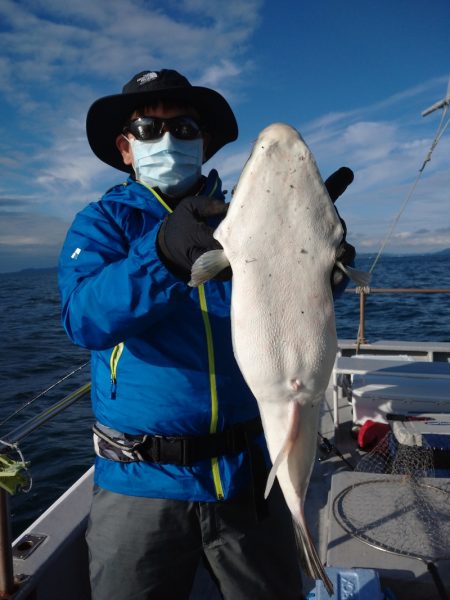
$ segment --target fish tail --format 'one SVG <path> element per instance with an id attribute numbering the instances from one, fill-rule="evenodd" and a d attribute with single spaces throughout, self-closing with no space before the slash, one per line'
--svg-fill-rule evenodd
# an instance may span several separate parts
<path id="1" fill-rule="evenodd" d="M 207 252 L 201 255 L 193 264 L 191 272 L 191 279 L 188 284 L 191 287 L 197 287 L 206 281 L 211 279 L 224 269 L 230 266 L 230 264 L 223 249 L 215 249 Z"/>
<path id="2" fill-rule="evenodd" d="M 300 553 L 300 558 L 301 564 L 306 574 L 315 580 L 321 579 L 329 595 L 332 596 L 334 592 L 333 585 L 325 570 L 319 557 L 306 524 L 302 513 L 301 517 L 297 520 L 293 520 L 296 540 Z"/>

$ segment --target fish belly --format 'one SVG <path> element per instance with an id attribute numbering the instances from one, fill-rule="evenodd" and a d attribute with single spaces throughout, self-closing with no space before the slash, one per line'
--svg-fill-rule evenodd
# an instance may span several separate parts
<path id="1" fill-rule="evenodd" d="M 222 245 L 233 270 L 231 312 L 234 352 L 242 373 L 258 402 L 281 403 L 295 400 L 301 403 L 314 403 L 320 400 L 327 386 L 336 352 L 337 345 L 330 277 L 335 258 L 335 253 L 344 233 L 341 224 L 321 178 L 312 154 L 296 130 L 286 125 L 274 124 L 262 132 L 241 175 L 226 218 L 215 232 L 215 236 Z"/>

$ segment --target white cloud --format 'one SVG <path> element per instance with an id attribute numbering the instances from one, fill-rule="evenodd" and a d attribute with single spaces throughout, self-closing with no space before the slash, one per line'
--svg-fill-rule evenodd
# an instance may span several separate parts
<path id="1" fill-rule="evenodd" d="M 132 74 L 147 68 L 172 67 L 186 74 L 193 84 L 210 86 L 222 93 L 239 110 L 248 91 L 249 82 L 258 70 L 257 57 L 251 48 L 252 36 L 261 21 L 262 0 L 168 0 L 164 3 L 141 0 L 103 0 L 62 3 L 58 0 L 3 0 L 0 4 L 1 33 L 0 99 L 11 107 L 0 124 L 0 164 L 2 171 L 0 210 L 4 210 L 3 219 L 19 235 L 30 238 L 22 222 L 10 219 L 10 212 L 41 211 L 44 222 L 47 214 L 62 223 L 71 221 L 74 213 L 124 176 L 94 158 L 86 141 L 84 126 L 87 109 L 96 98 L 119 91 Z M 448 78 L 439 77 L 405 90 L 372 105 L 319 116 L 302 127 L 302 133 L 313 151 L 324 177 L 344 163 L 355 169 L 355 181 L 339 203 L 352 232 L 362 232 L 361 243 L 380 238 L 397 212 L 430 146 L 437 122 L 437 115 L 421 122 L 420 111 L 444 94 Z M 450 141 L 447 136 L 442 139 L 395 234 L 414 232 L 412 218 L 418 218 L 429 231 L 436 232 L 436 222 L 448 219 L 442 193 L 449 185 Z M 252 140 L 248 137 L 224 149 L 207 164 L 219 170 L 226 188 L 232 189 L 250 152 Z M 412 245 L 413 236 L 403 235 L 397 242 Z M 255 112 L 262 109 L 255 103 Z"/>
<path id="2" fill-rule="evenodd" d="M 450 247 L 450 229 L 443 230 L 435 229 L 437 230 L 413 231 L 405 231 L 394 234 L 389 243 L 385 248 L 383 252 L 390 253 L 399 253 L 404 254 L 427 253 L 432 252 L 439 248 L 443 249 Z M 379 249 L 381 240 L 375 237 L 357 235 L 354 239 L 360 252 L 371 252 L 376 253 Z"/>
<path id="3" fill-rule="evenodd" d="M 210 86 L 227 95 L 231 88 L 237 89 L 252 65 L 247 56 L 249 41 L 260 20 L 261 0 L 219 0 L 212 4 L 204 0 L 168 0 L 165 4 L 137 0 L 100 0 L 61 4 L 60 0 L 4 0 L 0 4 L 0 19 L 3 25 L 0 35 L 0 100 L 10 104 L 9 115 L 0 124 L 0 163 L 3 172 L 0 205 L 5 231 L 0 230 L 2 255 L 9 256 L 7 247 L 21 248 L 25 257 L 27 248 L 40 246 L 40 255 L 53 252 L 55 261 L 58 244 L 46 242 L 53 237 L 59 239 L 76 211 L 89 202 L 97 200 L 103 192 L 125 177 L 94 158 L 85 138 L 84 126 L 87 109 L 96 98 L 111 93 L 119 93 L 123 84 L 135 73 L 148 68 L 174 68 L 187 75 L 193 84 Z M 55 225 L 44 232 L 47 221 Z M 27 212 L 34 216 L 27 221 Z"/>
<path id="4" fill-rule="evenodd" d="M 442 79 L 428 82 L 399 94 L 375 105 L 344 113 L 327 115 L 322 119 L 314 121 L 305 127 L 305 137 L 314 152 L 320 168 L 324 176 L 344 163 L 355 170 L 355 180 L 347 193 L 368 197 L 373 192 L 377 192 L 378 204 L 387 198 L 397 196 L 398 203 L 399 186 L 412 184 L 427 155 L 432 144 L 436 126 L 431 120 L 426 123 L 420 120 L 420 114 L 415 115 L 399 110 L 402 102 L 419 94 L 424 96 L 423 105 L 429 102 L 430 90 L 436 91 L 437 83 L 442 84 Z M 448 136 L 442 138 L 432 157 L 431 162 L 426 165 L 425 174 L 437 172 L 449 166 L 450 142 Z M 380 112 L 380 107 L 398 108 L 396 114 L 382 112 L 382 119 L 373 117 Z"/>
<path id="5" fill-rule="evenodd" d="M 5 49 L 3 60 L 3 81 L 9 84 L 11 90 L 27 90 L 27 84 L 58 80 L 63 84 L 78 75 L 99 77 L 104 81 L 120 82 L 134 71 L 165 65 L 188 71 L 194 77 L 203 78 L 203 70 L 208 70 L 210 64 L 223 62 L 229 78 L 233 57 L 241 56 L 247 42 L 258 23 L 258 12 L 262 3 L 256 0 L 243 4 L 233 0 L 210 6 L 205 2 L 172 2 L 158 9 L 151 4 L 134 0 L 97 0 L 93 2 L 82 1 L 63 5 L 58 2 L 15 2 L 4 0 L 0 7 L 0 17 L 9 27 L 0 34 L 0 41 Z M 14 65 L 15 81 L 10 79 L 11 65 Z M 190 13 L 193 18 L 187 18 L 186 12 Z M 235 67 L 237 74 L 241 71 Z"/>
<path id="6" fill-rule="evenodd" d="M 428 82 L 387 99 L 375 105 L 343 113 L 328 114 L 306 124 L 300 132 L 313 151 L 324 180 L 332 171 L 343 165 L 351 167 L 355 173 L 355 181 L 337 202 L 337 206 L 348 225 L 350 240 L 363 250 L 377 251 L 406 199 L 411 194 L 410 199 L 394 230 L 393 236 L 387 247 L 388 252 L 398 251 L 402 248 L 407 252 L 450 246 L 447 233 L 437 235 L 436 231 L 440 224 L 448 222 L 448 194 L 446 190 L 450 189 L 450 139 L 447 135 L 441 139 L 414 190 L 413 185 L 432 144 L 440 116 L 436 114 L 435 123 L 420 121 L 420 115 L 413 115 L 400 112 L 388 119 L 382 110 L 382 119 L 374 117 L 381 107 L 397 107 L 407 98 L 415 98 L 417 94 L 424 95 L 423 106 L 429 101 L 430 93 L 442 79 Z M 235 144 L 235 153 L 220 157 L 220 164 L 215 165 L 226 180 L 228 188 L 236 180 L 251 150 Z M 431 233 L 415 237 L 411 232 L 415 232 L 419 223 Z"/>
<path id="7" fill-rule="evenodd" d="M 216 64 L 209 67 L 204 71 L 202 76 L 197 83 L 199 85 L 217 88 L 223 80 L 240 74 L 243 68 L 240 68 L 229 60 L 221 60 L 219 64 Z"/>

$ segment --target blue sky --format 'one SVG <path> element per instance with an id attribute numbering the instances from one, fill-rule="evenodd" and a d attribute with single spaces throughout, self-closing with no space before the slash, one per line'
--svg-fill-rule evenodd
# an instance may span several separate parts
<path id="1" fill-rule="evenodd" d="M 91 103 L 100 96 L 118 93 L 133 74 L 146 69 L 175 68 L 187 76 L 193 84 L 212 87 L 225 95 L 234 109 L 241 130 L 238 141 L 223 148 L 204 168 L 218 168 L 228 190 L 233 186 L 260 130 L 273 121 L 284 121 L 296 127 L 312 149 L 323 177 L 345 164 L 355 171 L 355 181 L 337 203 L 349 229 L 348 239 L 362 252 L 376 252 L 405 198 L 430 147 L 441 116 L 440 110 L 423 119 L 420 112 L 446 95 L 450 71 L 450 3 L 446 0 L 317 0 L 313 2 L 278 0 L 79 0 L 71 3 L 58 0 L 2 0 L 0 7 L 0 165 L 0 272 L 55 265 L 64 236 L 76 212 L 123 178 L 123 174 L 101 163 L 91 152 L 84 134 L 85 115 Z M 437 147 L 385 251 L 410 253 L 450 248 L 450 127 Z"/>

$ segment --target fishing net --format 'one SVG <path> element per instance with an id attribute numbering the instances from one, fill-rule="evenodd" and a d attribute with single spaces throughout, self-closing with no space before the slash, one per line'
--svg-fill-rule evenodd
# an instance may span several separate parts
<path id="1" fill-rule="evenodd" d="M 362 458 L 357 466 L 356 471 L 370 475 L 343 490 L 335 500 L 333 510 L 336 518 L 343 528 L 353 536 L 374 547 L 390 552 L 431 562 L 450 558 L 450 496 L 448 482 L 434 478 L 434 451 L 424 442 L 421 447 L 399 444 L 393 433 L 389 432 L 373 450 Z"/>

